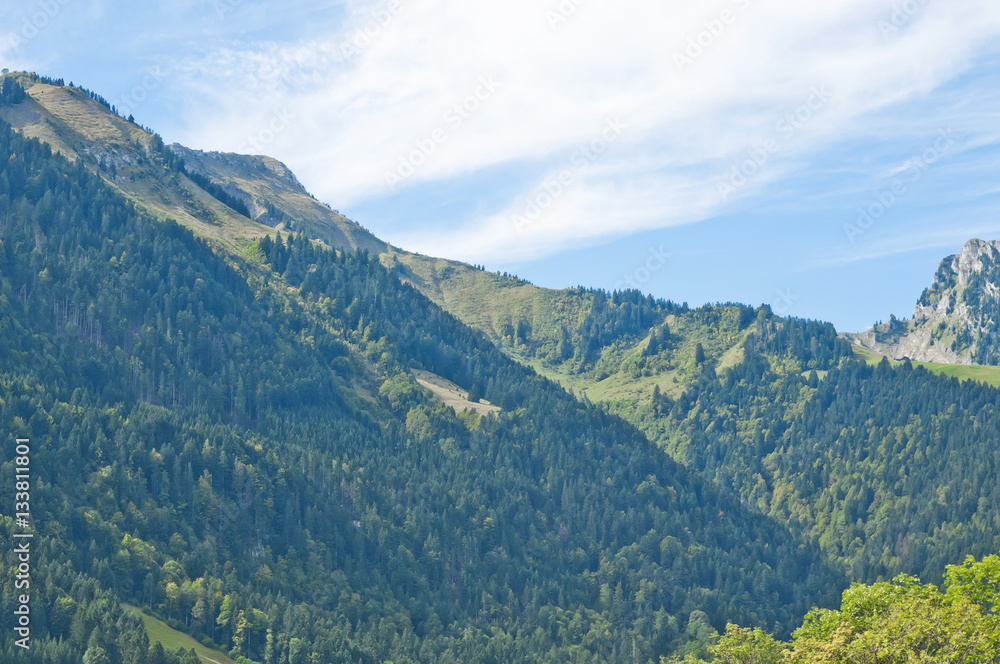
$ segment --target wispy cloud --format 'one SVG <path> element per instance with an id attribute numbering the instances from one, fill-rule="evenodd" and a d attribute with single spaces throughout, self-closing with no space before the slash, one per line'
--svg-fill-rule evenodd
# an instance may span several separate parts
<path id="1" fill-rule="evenodd" d="M 297 118 L 267 149 L 290 164 L 316 195 L 343 209 L 391 196 L 386 176 L 428 136 L 448 123 L 448 112 L 471 96 L 484 75 L 499 81 L 499 89 L 448 135 L 400 186 L 405 191 L 445 183 L 493 168 L 526 165 L 517 188 L 506 200 L 459 220 L 432 236 L 415 233 L 389 239 L 426 252 L 479 260 L 530 259 L 611 236 L 693 222 L 739 207 L 809 166 L 809 156 L 837 141 L 859 139 L 881 130 L 917 135 L 947 118 L 905 113 L 906 105 L 953 80 L 994 44 L 1000 28 L 1000 5 L 973 0 L 927 3 L 900 21 L 890 1 L 846 0 L 835 3 L 803 3 L 792 0 L 724 0 L 707 4 L 637 0 L 587 3 L 553 21 L 558 2 L 457 3 L 440 0 L 376 0 L 347 6 L 348 21 L 329 34 L 300 41 L 237 43 L 176 62 L 176 84 L 203 103 L 190 107 L 184 141 L 196 146 L 233 150 L 263 127 L 280 107 L 288 107 Z M 518 227 L 514 219 L 573 163 L 573 155 L 616 117 L 629 126 L 601 157 L 588 163 L 530 225 Z M 730 196 L 720 196 L 720 186 L 772 141 L 774 150 Z M 829 91 L 829 99 L 807 119 L 796 116 L 818 85 Z M 972 117 L 969 133 L 990 131 L 991 117 Z M 356 36 L 367 29 L 370 36 L 359 49 Z"/>
<path id="2" fill-rule="evenodd" d="M 882 260 L 887 257 L 934 249 L 957 251 L 971 238 L 991 239 L 1000 233 L 1000 222 L 956 225 L 950 220 L 941 220 L 939 230 L 916 232 L 872 242 L 861 251 L 843 251 L 816 261 L 815 265 L 822 268 L 829 267 L 841 267 L 863 262 Z"/>

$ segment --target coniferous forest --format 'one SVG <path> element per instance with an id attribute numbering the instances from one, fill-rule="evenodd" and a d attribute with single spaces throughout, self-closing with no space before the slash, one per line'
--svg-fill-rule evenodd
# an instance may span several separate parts
<path id="1" fill-rule="evenodd" d="M 865 365 L 828 324 L 779 318 L 766 308 L 738 307 L 737 326 L 748 335 L 740 361 L 722 370 L 700 354 L 698 378 L 676 400 L 659 395 L 639 407 L 593 404 L 513 360 L 483 335 L 452 317 L 368 253 L 331 249 L 300 234 L 274 233 L 249 243 L 240 256 L 209 243 L 179 224 L 154 218 L 90 171 L 0 122 L 0 431 L 32 442 L 32 649 L 20 650 L 10 629 L 0 630 L 0 659 L 5 662 L 113 664 L 195 664 L 197 654 L 152 643 L 134 606 L 238 661 L 272 664 L 377 663 L 628 663 L 703 658 L 726 662 L 997 661 L 996 601 L 1000 577 L 1000 495 L 997 491 L 1000 390 L 931 374 L 918 366 Z M 566 353 L 590 361 L 597 348 L 688 308 L 627 292 L 600 294 Z M 430 371 L 500 408 L 493 414 L 458 413 L 419 385 L 412 370 Z M 9 617 L 16 609 L 16 554 L 7 547 L 0 585 L 0 612 Z M 0 482 L 4 538 L 13 538 L 14 482 Z M 652 357 L 671 337 L 663 325 L 647 346 Z M 23 99 L 5 77 L 0 94 L 9 104 Z M 5 449 L 0 475 L 14 477 L 14 455 Z"/>
<path id="2" fill-rule="evenodd" d="M 110 661 L 155 661 L 134 648 L 142 629 L 117 606 L 116 599 L 150 608 L 189 632 L 254 661 L 519 661 L 536 658 L 627 661 L 634 643 L 646 659 L 684 644 L 696 629 L 738 620 L 785 632 L 804 611 L 839 590 L 842 580 L 817 552 L 725 492 L 670 460 L 634 428 L 596 406 L 584 404 L 510 360 L 366 256 L 315 248 L 300 237 L 261 245 L 262 262 L 226 260 L 181 227 L 146 219 L 90 173 L 3 127 L 0 189 L 3 253 L 3 427 L 35 440 L 37 550 L 36 661 L 73 661 L 101 650 Z M 499 416 L 458 416 L 417 388 L 408 366 L 425 367 L 462 385 L 480 381 L 486 398 L 504 408 Z M 5 657 L 14 657 L 12 640 L 5 637 Z"/>

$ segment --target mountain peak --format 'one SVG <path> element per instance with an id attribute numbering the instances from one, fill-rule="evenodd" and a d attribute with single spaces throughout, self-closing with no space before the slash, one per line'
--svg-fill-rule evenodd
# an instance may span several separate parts
<path id="1" fill-rule="evenodd" d="M 307 191 L 287 165 L 277 159 L 263 155 L 248 155 L 235 153 L 212 151 L 205 151 L 188 148 L 178 143 L 172 143 L 170 149 L 184 159 L 186 164 L 197 167 L 204 167 L 211 164 L 217 171 L 244 172 L 250 171 L 265 172 L 273 179 L 284 184 L 291 192 L 308 195 Z"/>
<path id="2" fill-rule="evenodd" d="M 26 92 L 15 103 L 0 104 L 0 117 L 23 135 L 39 139 L 72 160 L 81 160 L 85 165 L 156 216 L 175 219 L 201 235 L 236 248 L 268 232 L 268 227 L 303 232 L 332 246 L 349 250 L 364 249 L 376 255 L 385 252 L 388 246 L 359 225 L 312 197 L 286 165 L 272 157 L 193 150 L 175 143 L 168 148 L 157 134 L 119 115 L 105 99 L 85 89 L 31 73 L 6 74 Z"/>
<path id="3" fill-rule="evenodd" d="M 887 323 L 877 325 L 863 333 L 845 335 L 855 343 L 897 359 L 958 364 L 1000 364 L 1000 341 L 996 336 L 997 322 L 1000 318 L 1000 242 L 975 238 L 967 241 L 959 253 L 946 257 L 940 264 L 930 287 L 924 291 L 914 309 L 913 319 L 902 322 L 893 316 Z"/>
<path id="4" fill-rule="evenodd" d="M 952 268 L 957 276 L 959 285 L 964 286 L 968 283 L 972 275 L 982 272 L 986 264 L 995 262 L 1000 255 L 1000 242 L 972 239 L 965 244 L 960 254 L 956 257 Z"/>

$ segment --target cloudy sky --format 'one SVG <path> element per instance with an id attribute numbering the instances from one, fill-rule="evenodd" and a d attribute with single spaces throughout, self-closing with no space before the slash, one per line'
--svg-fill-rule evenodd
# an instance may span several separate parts
<path id="1" fill-rule="evenodd" d="M 316 196 L 398 246 L 516 273 L 542 286 L 636 287 L 676 301 L 769 303 L 782 313 L 831 320 L 842 330 L 861 330 L 893 313 L 907 316 L 940 261 L 972 237 L 1000 240 L 1000 121 L 1000 4 L 990 0 L 704 0 L 508 0 L 502 3 L 419 0 L 334 1 L 184 0 L 153 5 L 116 0 L 37 0 L 0 7 L 0 63 L 12 69 L 30 69 L 87 86 L 171 140 L 194 148 L 271 154 L 285 162 Z"/>

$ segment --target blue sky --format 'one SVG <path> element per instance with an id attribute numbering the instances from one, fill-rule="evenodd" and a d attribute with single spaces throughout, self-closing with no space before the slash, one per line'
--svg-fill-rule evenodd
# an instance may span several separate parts
<path id="1" fill-rule="evenodd" d="M 970 238 L 1000 239 L 1000 121 L 1000 5 L 979 0 L 844 0 L 820 4 L 789 0 L 714 0 L 699 3 L 645 0 L 513 0 L 503 3 L 460 3 L 445 0 L 307 1 L 191 0 L 156 6 L 112 0 L 37 0 L 0 8 L 0 63 L 71 80 L 103 95 L 169 140 L 195 148 L 270 154 L 284 161 L 316 196 L 398 246 L 519 274 L 544 287 L 634 285 L 675 301 L 769 303 L 782 313 L 831 320 L 843 331 L 858 331 L 893 314 L 906 317 L 940 261 Z"/>

